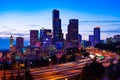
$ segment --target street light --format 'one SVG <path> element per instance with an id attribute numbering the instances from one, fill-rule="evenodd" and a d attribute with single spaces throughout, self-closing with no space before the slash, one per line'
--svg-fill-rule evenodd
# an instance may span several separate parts
<path id="1" fill-rule="evenodd" d="M 51 61 L 52 61 L 49 57 L 49 64 L 51 67 Z"/>
<path id="2" fill-rule="evenodd" d="M 66 77 L 65 80 L 68 80 Z"/>

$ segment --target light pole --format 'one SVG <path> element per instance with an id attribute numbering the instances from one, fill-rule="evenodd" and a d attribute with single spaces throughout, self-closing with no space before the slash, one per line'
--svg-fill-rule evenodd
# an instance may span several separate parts
<path id="1" fill-rule="evenodd" d="M 52 61 L 49 57 L 49 64 L 51 67 L 51 61 Z"/>

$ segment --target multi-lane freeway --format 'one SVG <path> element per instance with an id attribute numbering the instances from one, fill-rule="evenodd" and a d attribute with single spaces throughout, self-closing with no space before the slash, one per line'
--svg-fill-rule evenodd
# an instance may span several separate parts
<path id="1" fill-rule="evenodd" d="M 88 64 L 92 62 L 94 60 L 91 58 L 85 58 L 74 62 L 64 63 L 63 64 L 51 65 L 46 67 L 36 68 L 29 69 L 31 74 L 32 74 L 33 79 L 36 80 L 51 80 L 66 79 L 72 77 L 81 73 L 83 67 L 88 63 Z M 114 63 L 116 63 L 118 56 L 117 58 L 116 54 L 112 54 L 107 52 L 102 53 L 101 51 L 93 50 L 91 50 L 87 51 L 95 55 L 98 54 L 105 56 L 105 59 L 103 60 L 98 60 L 98 61 L 103 63 L 104 67 L 106 67 L 110 65 L 110 61 L 108 59 L 114 58 L 115 59 Z M 11 74 L 11 70 L 7 70 L 5 71 L 1 70 L 0 73 L 0 80 L 1 80 L 4 74 L 6 74 L 7 80 L 9 80 L 9 78 Z M 23 76 L 24 76 L 24 69 L 20 69 L 20 75 Z M 16 76 L 18 72 L 18 70 L 14 70 L 12 71 L 14 76 Z"/>

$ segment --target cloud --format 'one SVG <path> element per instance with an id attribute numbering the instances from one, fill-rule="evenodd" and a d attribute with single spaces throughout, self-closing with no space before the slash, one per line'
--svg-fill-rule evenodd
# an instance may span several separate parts
<path id="1" fill-rule="evenodd" d="M 3 26 L 1 27 L 0 28 L 8 28 L 8 26 Z"/>
<path id="2" fill-rule="evenodd" d="M 101 33 L 120 33 L 120 29 L 110 29 L 108 30 L 101 30 Z M 93 30 L 83 30 L 80 32 L 93 32 Z"/>
<path id="3" fill-rule="evenodd" d="M 2 31 L 1 33 L 0 31 L 0 35 L 4 35 L 6 38 L 6 34 L 7 36 L 10 35 L 8 36 L 12 35 L 17 37 L 18 35 L 18 37 L 23 36 L 21 37 L 29 35 L 29 33 L 17 33 L 19 32 L 14 33 L 12 32 L 8 32 Z"/>
<path id="4" fill-rule="evenodd" d="M 30 24 L 25 26 L 32 27 L 37 27 L 41 25 L 34 24 Z"/>
<path id="5" fill-rule="evenodd" d="M 25 36 L 30 34 L 27 33 L 12 33 L 12 35 L 21 36 Z"/>
<path id="6" fill-rule="evenodd" d="M 96 25 L 105 25 L 116 26 L 120 26 L 120 21 L 118 20 L 114 21 L 79 21 L 79 25 L 81 26 L 82 25 L 89 25 L 87 24 L 91 25 L 90 24 L 94 25 L 98 24 Z"/>
<path id="7" fill-rule="evenodd" d="M 63 22 L 62 26 L 68 26 L 68 24 L 64 23 Z"/>
<path id="8" fill-rule="evenodd" d="M 117 22 L 117 20 L 115 21 L 78 21 L 81 23 L 120 23 L 119 19 Z"/>
<path id="9" fill-rule="evenodd" d="M 118 20 L 114 21 L 79 21 L 79 25 L 85 25 L 85 23 L 112 23 L 109 25 L 120 25 L 120 21 Z M 62 24 L 62 26 L 67 26 L 69 24 Z"/>
<path id="10" fill-rule="evenodd" d="M 109 24 L 115 26 L 120 26 L 120 24 Z"/>
<path id="11" fill-rule="evenodd" d="M 111 30 L 106 30 L 100 32 L 104 33 L 120 33 L 120 29 L 115 29 Z"/>
<path id="12" fill-rule="evenodd" d="M 110 23 L 110 25 L 120 25 L 120 21 L 119 20 L 116 20 L 112 21 L 79 21 L 79 25 L 86 25 L 87 22 L 88 24 L 91 23 L 89 24 L 94 23 L 101 23 L 99 24 L 104 23 Z M 64 24 L 61 26 L 67 26 L 69 24 Z"/>

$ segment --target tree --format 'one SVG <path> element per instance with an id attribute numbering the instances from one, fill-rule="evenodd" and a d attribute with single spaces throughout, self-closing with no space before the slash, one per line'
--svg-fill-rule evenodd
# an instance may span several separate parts
<path id="1" fill-rule="evenodd" d="M 29 70 L 27 69 L 25 69 L 25 80 L 33 80 L 32 76 Z"/>
<path id="2" fill-rule="evenodd" d="M 80 80 L 97 80 L 95 79 L 101 80 L 101 79 L 103 76 L 105 72 L 104 66 L 100 63 L 99 63 L 94 60 L 91 64 L 87 64 L 83 69 L 81 75 Z"/>
<path id="3" fill-rule="evenodd" d="M 107 75 L 109 79 L 110 80 L 119 80 L 120 76 L 120 58 L 116 64 L 113 63 L 113 60 L 112 60 L 110 65 L 107 69 Z"/>
<path id="4" fill-rule="evenodd" d="M 90 53 L 86 52 L 83 52 L 83 56 L 88 57 Z"/>
<path id="5" fill-rule="evenodd" d="M 116 67 L 116 73 L 115 71 L 117 79 L 120 78 L 120 59 L 119 59 L 115 67 Z"/>
<path id="6" fill-rule="evenodd" d="M 57 62 L 57 58 L 55 54 L 53 55 L 51 55 L 50 58 L 52 60 L 53 64 L 56 64 Z"/>
<path id="7" fill-rule="evenodd" d="M 75 61 L 76 60 L 76 56 L 73 54 L 71 57 L 71 61 Z"/>
<path id="8" fill-rule="evenodd" d="M 60 62 L 58 63 L 64 63 L 68 60 L 66 60 L 66 55 L 64 53 L 60 59 Z"/>
<path id="9" fill-rule="evenodd" d="M 115 65 L 113 62 L 113 60 L 111 60 L 110 65 L 111 66 L 107 67 L 106 72 L 107 72 L 107 76 L 109 79 L 110 80 L 117 80 L 115 76 L 115 70 L 114 72 L 113 68 Z"/>

